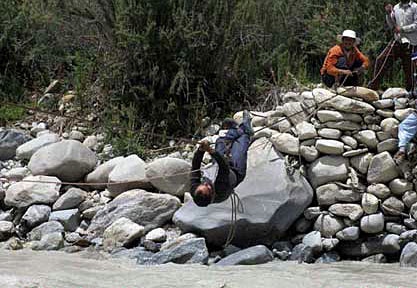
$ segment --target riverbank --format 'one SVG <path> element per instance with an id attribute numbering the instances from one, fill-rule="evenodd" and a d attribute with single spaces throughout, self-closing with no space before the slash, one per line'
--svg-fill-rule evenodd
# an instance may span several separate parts
<path id="1" fill-rule="evenodd" d="M 132 287 L 151 288 L 176 287 L 189 288 L 193 287 L 210 288 L 280 287 L 291 288 L 307 287 L 312 288 L 353 288 L 403 288 L 416 287 L 416 268 L 400 268 L 398 264 L 380 264 L 346 261 L 329 264 L 298 264 L 294 262 L 285 262 L 275 261 L 267 264 L 252 266 L 237 266 L 221 267 L 197 265 L 182 265 L 170 264 L 159 266 L 138 266 L 126 260 L 93 260 L 89 254 L 71 254 L 59 252 L 36 252 L 24 249 L 20 251 L 0 251 L 0 286 L 6 288 L 18 287 L 35 288 L 47 288 L 51 287 L 70 288 L 78 287 L 87 288 L 127 288 Z"/>

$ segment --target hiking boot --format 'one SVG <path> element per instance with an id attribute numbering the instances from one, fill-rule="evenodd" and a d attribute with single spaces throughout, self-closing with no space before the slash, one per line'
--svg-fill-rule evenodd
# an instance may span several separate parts
<path id="1" fill-rule="evenodd" d="M 396 164 L 399 165 L 403 162 L 405 161 L 406 157 L 406 153 L 402 151 L 398 151 L 394 156 L 394 158 L 393 159 Z"/>
<path id="2" fill-rule="evenodd" d="M 251 124 L 251 119 L 250 112 L 246 110 L 244 110 L 243 113 L 243 126 L 244 132 L 250 136 L 252 136 L 254 135 L 254 131 Z"/>

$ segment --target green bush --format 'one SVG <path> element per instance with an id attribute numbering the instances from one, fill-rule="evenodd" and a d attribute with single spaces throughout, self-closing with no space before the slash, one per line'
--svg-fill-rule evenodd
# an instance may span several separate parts
<path id="1" fill-rule="evenodd" d="M 16 107 L 5 105 L 4 105 L 0 107 L 0 126 L 2 126 L 6 125 L 15 121 L 21 120 L 26 114 L 26 110 L 24 108 Z"/>
<path id="2" fill-rule="evenodd" d="M 267 91 L 270 85 L 293 86 L 298 83 L 319 82 L 319 70 L 328 49 L 335 44 L 336 35 L 347 29 L 356 30 L 363 39 L 361 49 L 373 59 L 388 41 L 384 28 L 384 1 L 278 0 L 105 0 L 22 0 L 3 0 L 0 5 L 0 29 L 4 32 L 0 39 L 0 97 L 22 101 L 27 91 L 41 91 L 53 79 L 61 79 L 65 88 L 76 90 L 80 108 L 85 112 L 88 108 L 98 110 L 103 123 L 111 123 L 108 118 L 114 113 L 124 114 L 126 107 L 133 110 L 134 130 L 151 131 L 156 129 L 162 134 L 192 135 L 201 119 L 205 115 L 216 116 L 228 114 L 233 110 L 257 104 L 259 91 Z M 396 73 L 387 78 L 388 84 L 401 84 L 401 77 Z M 120 125 L 131 125 L 128 118 L 120 118 Z"/>

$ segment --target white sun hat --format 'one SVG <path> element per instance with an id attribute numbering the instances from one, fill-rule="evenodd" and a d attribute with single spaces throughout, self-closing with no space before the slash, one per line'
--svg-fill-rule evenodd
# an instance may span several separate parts
<path id="1" fill-rule="evenodd" d="M 352 30 L 344 30 L 342 34 L 341 35 L 337 35 L 337 39 L 340 43 L 341 42 L 343 37 L 345 37 L 355 39 L 355 43 L 356 45 L 360 44 L 361 40 L 360 38 L 356 36 L 356 32 Z"/>

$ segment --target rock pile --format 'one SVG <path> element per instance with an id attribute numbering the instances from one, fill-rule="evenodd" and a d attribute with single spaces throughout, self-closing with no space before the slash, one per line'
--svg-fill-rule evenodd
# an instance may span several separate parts
<path id="1" fill-rule="evenodd" d="M 393 161 L 393 155 L 397 150 L 397 130 L 399 123 L 414 111 L 408 104 L 405 90 L 390 88 L 380 97 L 376 92 L 363 88 L 348 88 L 335 93 L 319 88 L 304 93 L 289 92 L 280 96 L 280 105 L 270 112 L 253 112 L 254 139 L 248 154 L 248 169 L 246 179 L 236 188 L 243 210 L 238 211 L 236 223 L 231 223 L 231 199 L 202 209 L 189 200 L 189 177 L 192 149 L 146 162 L 136 155 L 115 158 L 101 163 L 97 146 L 103 147 L 96 136 L 85 137 L 79 133 L 70 133 L 63 139 L 45 128 L 37 130 L 33 139 L 20 131 L 4 129 L 0 132 L 0 143 L 1 167 L 0 176 L 11 180 L 0 185 L 0 240 L 4 249 L 63 250 L 72 253 L 86 249 L 108 252 L 114 257 L 135 258 L 138 264 L 191 263 L 226 265 L 265 263 L 274 259 L 322 263 L 350 259 L 378 262 L 399 261 L 404 266 L 417 266 L 417 202 L 415 165 L 412 158 L 399 166 Z M 232 246 L 221 249 L 233 224 L 236 231 Z M 207 130 L 215 134 L 219 127 L 214 125 Z M 239 122 L 242 116 L 240 111 L 234 117 Z M 65 182 L 79 182 L 70 185 Z"/>
<path id="2" fill-rule="evenodd" d="M 320 88 L 305 92 L 297 99 L 283 94 L 282 105 L 276 108 L 274 116 L 281 117 L 288 115 L 294 110 L 287 107 L 311 107 L 312 98 L 316 104 L 317 110 L 311 118 L 292 119 L 283 127 L 276 129 L 267 129 L 261 125 L 258 129 L 263 136 L 267 130 L 274 147 L 280 152 L 301 157 L 301 163 L 308 179 L 315 191 L 315 201 L 294 224 L 295 235 L 287 245 L 279 245 L 273 250 L 283 259 L 288 258 L 301 261 L 336 261 L 340 259 L 363 259 L 367 261 L 376 261 L 399 260 L 401 253 L 411 253 L 412 249 L 402 249 L 410 242 L 414 243 L 417 230 L 417 195 L 415 186 L 416 178 L 411 172 L 416 163 L 408 162 L 397 166 L 393 159 L 393 154 L 397 151 L 398 141 L 397 136 L 399 123 L 415 110 L 407 106 L 406 91 L 401 89 L 389 89 L 379 98 L 375 92 L 364 88 L 358 89 L 353 88 L 342 91 L 342 96 Z M 403 254 L 400 259 L 409 259 Z M 297 246 L 288 250 L 293 245 Z"/>

